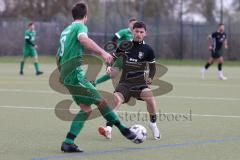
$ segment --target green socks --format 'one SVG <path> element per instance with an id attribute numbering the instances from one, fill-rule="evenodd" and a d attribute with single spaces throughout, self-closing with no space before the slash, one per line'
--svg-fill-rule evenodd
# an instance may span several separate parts
<path id="1" fill-rule="evenodd" d="M 109 74 L 106 74 L 102 76 L 95 81 L 96 85 L 104 82 L 110 79 L 110 78 Z"/>
<path id="2" fill-rule="evenodd" d="M 39 68 L 39 63 L 38 62 L 34 62 L 34 66 L 37 74 L 40 70 L 39 71 L 40 66 Z M 23 73 L 24 65 L 24 61 L 21 61 L 20 64 L 20 73 Z"/>
<path id="3" fill-rule="evenodd" d="M 20 64 L 20 72 L 23 72 L 24 66 L 24 61 L 21 61 Z"/>
<path id="4" fill-rule="evenodd" d="M 38 62 L 34 62 L 34 66 L 37 74 L 38 71 L 39 73 L 39 63 Z"/>
<path id="5" fill-rule="evenodd" d="M 70 130 L 67 135 L 64 141 L 65 142 L 69 144 L 73 144 L 75 139 L 79 134 L 84 125 L 86 120 L 88 119 L 89 115 L 88 113 L 82 110 L 76 115 L 76 116 L 73 121 L 71 125 Z M 102 108 L 104 109 L 100 109 L 100 111 L 104 118 L 110 123 L 114 125 L 122 132 L 127 128 L 120 122 L 120 121 L 118 117 L 115 113 L 116 112 L 112 111 L 110 107 L 106 106 Z"/>
<path id="6" fill-rule="evenodd" d="M 110 107 L 106 106 L 102 109 L 100 109 L 100 111 L 104 117 L 110 125 L 114 125 L 121 131 L 123 131 L 125 129 L 127 128 L 120 122 L 120 121 L 118 117 L 114 111 L 112 111 Z"/>
<path id="7" fill-rule="evenodd" d="M 88 118 L 89 114 L 86 112 L 82 110 L 80 111 L 79 112 L 74 119 L 71 125 L 69 133 L 68 133 L 64 142 L 68 143 L 69 144 L 73 144 L 74 142 L 74 140 L 76 137 L 80 132 L 83 127 L 85 122 Z"/>

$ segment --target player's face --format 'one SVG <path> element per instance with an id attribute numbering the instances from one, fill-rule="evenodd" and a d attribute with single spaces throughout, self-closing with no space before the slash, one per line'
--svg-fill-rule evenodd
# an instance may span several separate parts
<path id="1" fill-rule="evenodd" d="M 219 30 L 220 32 L 224 32 L 225 31 L 225 27 L 226 26 L 223 25 L 219 26 Z"/>
<path id="2" fill-rule="evenodd" d="M 146 35 L 146 32 L 144 28 L 134 28 L 133 32 L 134 36 L 134 41 L 140 42 L 143 41 Z"/>
<path id="3" fill-rule="evenodd" d="M 29 25 L 30 30 L 34 30 L 35 29 L 35 25 L 33 23 L 30 27 Z"/>

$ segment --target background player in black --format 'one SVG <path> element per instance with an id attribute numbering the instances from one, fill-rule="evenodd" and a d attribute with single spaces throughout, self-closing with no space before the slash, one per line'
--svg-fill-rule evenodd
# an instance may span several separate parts
<path id="1" fill-rule="evenodd" d="M 155 58 L 154 53 L 152 49 L 149 45 L 145 44 L 143 40 L 146 35 L 146 25 L 142 22 L 136 22 L 133 27 L 134 40 L 132 42 L 132 46 L 129 50 L 121 51 L 121 48 L 118 49 L 116 55 L 118 56 L 122 56 L 123 58 L 122 74 L 118 85 L 115 90 L 114 96 L 116 108 L 119 108 L 122 103 L 128 102 L 131 97 L 141 100 L 145 101 L 147 105 L 147 109 L 149 113 L 150 117 L 150 123 L 149 127 L 152 129 L 153 135 L 155 139 L 160 139 L 160 133 L 157 126 L 156 121 L 157 120 L 156 113 L 156 104 L 155 99 L 151 90 L 149 86 L 151 83 L 153 78 L 155 74 Z M 107 127 L 99 127 L 99 133 L 107 138 L 111 139 L 112 126 L 107 123 Z M 148 64 L 149 68 L 149 73 L 146 79 L 145 72 Z"/>
<path id="2" fill-rule="evenodd" d="M 218 31 L 215 32 L 210 35 L 208 41 L 208 47 L 211 52 L 211 56 L 208 61 L 204 68 L 201 71 L 201 78 L 204 79 L 205 77 L 205 73 L 210 66 L 216 61 L 218 62 L 218 75 L 219 79 L 224 80 L 228 79 L 223 75 L 222 66 L 224 61 L 222 53 L 223 53 L 222 47 L 224 44 L 224 48 L 227 49 L 228 49 L 227 36 L 225 32 L 225 28 L 224 24 L 219 24 L 219 26 Z"/>

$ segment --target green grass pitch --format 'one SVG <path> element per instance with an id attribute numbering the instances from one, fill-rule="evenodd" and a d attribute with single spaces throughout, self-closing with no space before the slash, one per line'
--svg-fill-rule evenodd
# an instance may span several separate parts
<path id="1" fill-rule="evenodd" d="M 76 140 L 76 144 L 86 151 L 81 154 L 65 154 L 60 151 L 60 146 L 70 126 L 70 122 L 62 121 L 55 116 L 54 109 L 55 105 L 61 100 L 71 98 L 71 96 L 60 94 L 50 89 L 48 82 L 49 76 L 55 68 L 54 58 L 44 57 L 41 58 L 41 68 L 45 72 L 43 76 L 36 77 L 34 73 L 34 68 L 30 60 L 25 66 L 25 76 L 18 75 L 19 69 L 19 57 L 0 57 L 0 63 L 0 149 L 0 160 L 76 160 L 80 159 L 85 160 L 157 160 L 161 159 L 168 160 L 204 160 L 239 160 L 240 142 L 240 62 L 227 62 L 224 67 L 224 72 L 228 79 L 227 81 L 218 80 L 217 75 L 217 69 L 216 65 L 212 66 L 207 73 L 205 80 L 200 80 L 200 68 L 206 61 L 180 61 L 160 60 L 169 70 L 161 79 L 170 83 L 175 87 L 170 93 L 156 98 L 158 109 L 163 113 L 182 115 L 187 115 L 191 112 L 189 119 L 173 119 L 158 120 L 158 126 L 162 135 L 162 139 L 158 141 L 153 140 L 151 133 L 148 127 L 148 121 L 142 117 L 136 122 L 130 120 L 134 113 L 141 112 L 146 112 L 146 108 L 145 103 L 138 101 L 136 106 L 132 106 L 122 105 L 119 113 L 124 123 L 130 126 L 136 123 L 144 125 L 148 131 L 148 139 L 142 144 L 134 144 L 122 137 L 116 128 L 113 129 L 113 139 L 109 141 L 98 135 L 97 130 L 99 126 L 104 124 L 104 119 L 101 117 L 87 122 L 81 134 Z M 110 81 L 99 85 L 99 89 L 112 92 L 113 88 Z M 75 104 L 72 108 L 79 109 Z M 105 73 L 103 67 L 101 74 Z M 127 118 L 124 114 L 129 113 Z"/>

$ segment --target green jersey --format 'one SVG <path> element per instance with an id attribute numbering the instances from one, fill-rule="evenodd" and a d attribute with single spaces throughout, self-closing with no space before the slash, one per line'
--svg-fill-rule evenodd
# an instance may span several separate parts
<path id="1" fill-rule="evenodd" d="M 27 29 L 25 32 L 24 36 L 25 40 L 24 47 L 28 47 L 26 48 L 30 47 L 34 47 L 35 45 L 36 35 L 36 31 L 32 30 L 34 31 Z"/>
<path id="2" fill-rule="evenodd" d="M 81 57 L 84 53 L 84 46 L 79 42 L 78 37 L 83 34 L 87 36 L 88 28 L 83 23 L 79 22 L 73 22 L 72 24 L 65 28 L 61 34 L 60 39 L 60 46 L 58 50 L 58 57 L 60 64 L 62 64 L 71 59 L 77 57 Z"/>
<path id="3" fill-rule="evenodd" d="M 133 39 L 133 34 L 131 30 L 129 29 L 131 28 L 127 28 L 123 29 L 119 31 L 116 33 L 115 34 L 118 38 L 118 45 L 122 43 L 120 42 L 127 41 L 132 41 Z"/>

